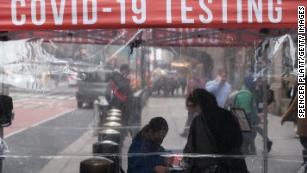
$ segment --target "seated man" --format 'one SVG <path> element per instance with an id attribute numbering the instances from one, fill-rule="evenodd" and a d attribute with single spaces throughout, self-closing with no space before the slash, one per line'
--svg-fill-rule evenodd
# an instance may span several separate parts
<path id="1" fill-rule="evenodd" d="M 160 155 L 161 152 L 165 152 L 165 149 L 161 145 L 168 131 L 168 125 L 165 119 L 161 117 L 156 117 L 151 119 L 149 123 L 137 134 L 133 140 L 128 152 L 128 173 L 166 173 L 168 169 L 167 166 L 167 160 Z"/>

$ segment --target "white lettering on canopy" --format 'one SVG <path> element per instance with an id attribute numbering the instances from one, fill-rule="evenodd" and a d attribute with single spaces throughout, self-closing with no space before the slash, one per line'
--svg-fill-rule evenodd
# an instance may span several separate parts
<path id="1" fill-rule="evenodd" d="M 242 11 L 242 0 L 237 0 L 237 21 L 238 23 L 242 23 L 243 22 Z"/>
<path id="2" fill-rule="evenodd" d="M 32 23 L 35 25 L 43 25 L 46 21 L 46 14 L 45 9 L 46 5 L 45 4 L 45 0 L 32 0 L 31 3 L 31 15 Z M 36 5 L 38 1 L 40 5 L 40 12 L 39 10 L 40 18 L 41 19 L 37 19 L 37 7 Z"/>
<path id="3" fill-rule="evenodd" d="M 54 15 L 54 20 L 56 25 L 62 25 L 63 23 L 64 10 L 65 4 L 65 0 L 61 0 L 60 3 L 60 10 L 58 10 L 56 0 L 51 0 L 52 9 L 53 17 Z"/>
<path id="4" fill-rule="evenodd" d="M 126 4 L 125 6 L 126 2 L 125 0 L 117 0 L 117 1 L 120 5 L 120 18 L 121 24 L 125 24 L 126 22 Z"/>
<path id="5" fill-rule="evenodd" d="M 72 10 L 71 8 L 72 12 L 72 24 L 75 25 L 77 24 L 77 18 L 78 20 L 77 15 L 77 0 L 72 0 Z"/>
<path id="6" fill-rule="evenodd" d="M 129 26 L 135 24 L 141 25 L 145 23 L 152 24 L 145 21 L 156 21 L 165 22 L 171 25 L 176 19 L 176 24 L 194 24 L 197 20 L 198 24 L 208 24 L 212 23 L 216 24 L 233 23 L 278 23 L 282 22 L 283 13 L 282 4 L 283 0 L 236 0 L 232 1 L 224 0 L 217 1 L 211 0 L 196 0 L 192 1 L 186 0 L 164 0 L 166 7 L 162 9 L 158 7 L 150 8 L 146 6 L 152 3 L 156 0 L 116 0 L 115 4 L 111 4 L 109 8 L 116 8 L 112 14 L 112 18 L 108 18 L 103 25 L 119 20 L 118 24 L 126 24 L 126 16 L 133 19 L 129 21 Z M 45 25 L 73 25 L 81 24 L 85 25 L 102 24 L 101 19 L 98 19 L 98 3 L 102 1 L 94 0 L 11 0 L 11 20 L 13 25 L 20 26 L 25 24 L 38 26 Z M 167 15 L 159 15 L 162 10 L 167 10 L 161 12 Z M 153 22 L 154 25 L 159 25 L 159 23 Z M 118 12 L 118 15 L 113 14 Z M 181 26 L 186 27 L 186 25 Z"/>
<path id="7" fill-rule="evenodd" d="M 19 1 L 20 5 L 20 6 L 25 7 L 26 5 L 25 0 L 13 0 L 11 2 L 11 7 L 12 23 L 15 25 L 19 25 L 17 26 L 24 25 L 26 21 L 26 15 L 24 14 L 21 15 L 20 20 L 17 19 L 17 6 L 16 8 L 17 1 Z"/>
<path id="8" fill-rule="evenodd" d="M 282 9 L 281 4 L 282 6 L 282 0 L 277 0 L 277 5 L 278 3 L 279 7 L 275 7 L 273 11 L 273 0 L 268 0 L 268 15 L 270 22 L 274 23 L 278 23 L 281 22 L 282 18 Z M 277 16 L 275 19 L 273 13 L 275 11 L 277 12 Z"/>
<path id="9" fill-rule="evenodd" d="M 137 24 L 143 24 L 146 20 L 146 0 L 140 0 L 140 8 L 137 7 L 137 0 L 132 0 L 132 10 L 134 13 L 135 14 L 140 14 L 140 16 L 141 16 L 139 20 L 137 17 L 138 16 L 132 16 L 132 20 Z"/>
<path id="10" fill-rule="evenodd" d="M 223 13 L 222 21 L 223 23 L 227 23 L 228 19 L 228 17 L 227 10 L 228 12 L 227 8 L 228 8 L 227 4 L 227 0 L 223 0 L 222 3 L 222 10 L 223 8 L 222 15 Z"/>
<path id="11" fill-rule="evenodd" d="M 194 23 L 194 19 L 188 19 L 187 16 L 187 12 L 189 12 L 193 11 L 193 8 L 191 7 L 187 7 L 186 0 L 181 0 L 181 15 L 182 23 L 188 24 L 192 24 Z"/>
<path id="12" fill-rule="evenodd" d="M 172 15 L 171 8 L 172 10 L 171 6 L 172 2 L 171 4 L 171 0 L 167 0 L 166 3 L 166 13 L 167 23 L 172 23 Z"/>
<path id="13" fill-rule="evenodd" d="M 203 14 L 199 15 L 199 18 L 202 23 L 207 23 L 205 24 L 212 22 L 213 18 L 213 16 L 212 12 L 207 6 L 204 1 L 205 0 L 199 0 L 199 4 L 201 8 L 201 10 L 202 8 L 207 15 L 207 19 Z M 206 0 L 209 2 L 207 3 L 212 3 L 212 0 Z"/>
<path id="14" fill-rule="evenodd" d="M 263 20 L 262 15 L 262 0 L 248 0 L 248 21 L 249 23 L 253 23 L 253 10 L 255 13 L 255 15 L 257 22 L 262 23 Z M 258 3 L 254 2 L 257 1 L 258 1 Z"/>
<path id="15" fill-rule="evenodd" d="M 91 8 L 92 13 L 92 17 L 93 18 L 89 19 L 88 10 L 89 12 L 88 7 L 88 0 L 83 0 L 83 24 L 87 25 L 94 24 L 97 22 L 97 0 L 90 0 L 92 1 L 91 5 L 92 3 L 92 10 Z"/>

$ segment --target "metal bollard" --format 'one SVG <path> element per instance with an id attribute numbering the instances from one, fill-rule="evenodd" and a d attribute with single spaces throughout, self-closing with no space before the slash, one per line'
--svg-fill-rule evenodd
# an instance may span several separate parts
<path id="1" fill-rule="evenodd" d="M 109 110 L 108 113 L 120 113 L 121 115 L 121 110 L 113 108 Z"/>
<path id="2" fill-rule="evenodd" d="M 110 129 L 104 129 L 106 130 L 99 131 L 98 134 L 98 141 L 108 140 L 111 141 L 118 143 L 120 143 L 120 132 L 116 130 Z"/>
<path id="3" fill-rule="evenodd" d="M 119 153 L 120 149 L 119 148 L 119 144 L 115 142 L 106 140 L 105 140 L 101 142 L 97 142 L 93 144 L 93 154 L 96 155 L 102 155 L 104 154 L 106 158 L 110 159 L 113 161 L 114 161 L 115 172 L 113 173 L 118 173 L 120 169 L 120 158 Z"/>
<path id="4" fill-rule="evenodd" d="M 105 122 L 110 122 L 111 121 L 120 123 L 121 122 L 121 118 L 116 116 L 108 116 L 107 118 L 106 116 Z"/>
<path id="5" fill-rule="evenodd" d="M 117 122 L 109 121 L 111 122 L 107 122 L 103 124 L 103 127 L 106 128 L 117 129 L 121 128 L 122 124 Z"/>
<path id="6" fill-rule="evenodd" d="M 102 120 L 107 116 L 107 112 L 108 110 L 109 104 L 105 97 L 106 96 L 100 96 L 98 98 L 99 102 L 99 106 L 100 118 L 101 121 L 99 122 L 102 123 Z"/>
<path id="7" fill-rule="evenodd" d="M 108 111 L 107 116 L 112 116 L 121 117 L 122 115 L 122 113 L 118 112 L 109 112 Z"/>
<path id="8" fill-rule="evenodd" d="M 94 128 L 93 126 L 94 130 L 94 134 L 92 135 L 97 136 L 99 128 L 100 128 L 100 116 L 99 107 L 99 103 L 96 99 L 94 102 Z"/>
<path id="9" fill-rule="evenodd" d="M 93 146 L 93 153 L 96 154 L 102 154 L 109 153 L 114 154 L 119 153 L 119 147 L 118 143 L 112 141 L 106 140 L 103 141 L 94 143 Z"/>
<path id="10" fill-rule="evenodd" d="M 114 161 L 111 160 L 106 158 L 101 157 L 99 158 L 93 158 L 87 159 L 85 160 L 80 163 L 80 173 L 115 173 L 115 165 Z"/>

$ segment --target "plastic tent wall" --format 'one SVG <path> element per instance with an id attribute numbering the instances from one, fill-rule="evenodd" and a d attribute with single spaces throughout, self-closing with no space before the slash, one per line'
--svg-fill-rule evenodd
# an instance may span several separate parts
<path id="1" fill-rule="evenodd" d="M 172 93 L 162 89 L 161 93 L 151 90 L 156 80 L 163 77 L 172 80 L 184 75 L 188 80 L 192 75 L 201 78 L 203 87 L 209 81 L 214 79 L 219 69 L 228 70 L 227 79 L 233 91 L 240 89 L 246 74 L 250 73 L 255 81 L 261 79 L 269 84 L 270 88 L 275 91 L 275 101 L 268 108 L 266 104 L 263 110 L 268 110 L 267 115 L 260 117 L 262 127 L 267 122 L 268 135 L 273 142 L 271 153 L 264 152 L 263 140 L 258 133 L 255 142 L 258 151 L 253 155 L 244 156 L 247 162 L 250 172 L 294 172 L 299 169 L 301 161 L 301 147 L 298 140 L 294 138 L 295 134 L 290 123 L 280 127 L 280 116 L 285 110 L 289 101 L 289 95 L 292 85 L 290 77 L 294 74 L 297 60 L 295 35 L 288 34 L 277 37 L 267 37 L 255 42 L 253 46 L 235 47 L 182 46 L 148 45 L 144 41 L 137 45 L 135 41 L 141 38 L 140 33 L 151 33 L 159 29 L 143 29 L 145 30 L 118 31 L 118 35 L 109 44 L 105 44 L 56 42 L 43 37 L 29 40 L 20 40 L 1 42 L 1 73 L 2 91 L 13 97 L 14 103 L 15 118 L 12 125 L 4 129 L 5 152 L 3 162 L 3 172 L 78 172 L 81 161 L 93 156 L 92 145 L 98 141 L 97 131 L 105 129 L 105 126 L 97 126 L 97 107 L 93 109 L 91 103 L 84 103 L 81 108 L 77 108 L 75 93 L 78 89 L 78 81 L 86 80 L 80 74 L 85 74 L 100 70 L 117 70 L 121 64 L 128 63 L 131 69 L 130 79 L 134 94 L 141 90 L 152 91 L 150 95 L 144 96 L 140 120 L 133 125 L 118 128 L 125 131 L 141 129 L 152 117 L 161 116 L 165 118 L 169 125 L 169 131 L 162 145 L 174 154 L 181 155 L 187 138 L 180 136 L 183 131 L 187 113 L 185 105 L 186 92 L 179 88 Z M 127 165 L 128 149 L 131 143 L 131 135 L 123 139 L 120 155 L 121 165 L 126 171 Z M 196 157 L 213 157 L 209 155 L 196 155 Z M 90 86 L 93 81 L 87 82 Z"/>

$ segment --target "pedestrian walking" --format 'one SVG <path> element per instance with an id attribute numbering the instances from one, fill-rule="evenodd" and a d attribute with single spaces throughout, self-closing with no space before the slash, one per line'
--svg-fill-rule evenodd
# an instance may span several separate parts
<path id="1" fill-rule="evenodd" d="M 120 66 L 120 72 L 115 72 L 112 74 L 111 81 L 111 87 L 113 94 L 113 96 L 111 100 L 111 106 L 115 107 L 121 110 L 122 114 L 122 125 L 125 127 L 129 126 L 129 120 L 131 115 L 131 111 L 133 95 L 132 89 L 130 85 L 130 81 L 128 78 L 130 71 L 128 64 L 124 64 Z M 123 136 L 127 135 L 127 131 L 126 129 Z"/>
<path id="2" fill-rule="evenodd" d="M 267 138 L 267 146 L 269 153 L 270 151 L 273 143 L 268 137 L 264 135 L 264 133 L 263 129 L 259 126 L 260 120 L 258 115 L 258 111 L 257 106 L 256 97 L 253 91 L 255 91 L 255 86 L 253 81 L 253 77 L 249 74 L 244 79 L 244 84 L 234 97 L 234 102 L 233 107 L 242 109 L 245 111 L 247 118 L 248 121 L 251 126 L 251 131 L 247 132 L 243 132 L 243 139 L 242 150 L 243 154 L 256 154 L 255 137 L 256 139 L 257 131 L 262 137 L 263 138 Z"/>
<path id="3" fill-rule="evenodd" d="M 211 92 L 215 97 L 219 106 L 222 108 L 224 107 L 226 100 L 231 91 L 231 86 L 227 81 L 227 73 L 224 69 L 220 69 L 219 71 L 218 69 L 218 74 L 216 78 L 215 79 L 208 82 L 207 81 L 206 87 L 205 87 L 207 91 Z"/>
<path id="4" fill-rule="evenodd" d="M 179 78 L 179 84 L 181 89 L 181 93 L 184 97 L 185 95 L 187 83 L 187 79 L 185 75 L 181 75 Z"/>

